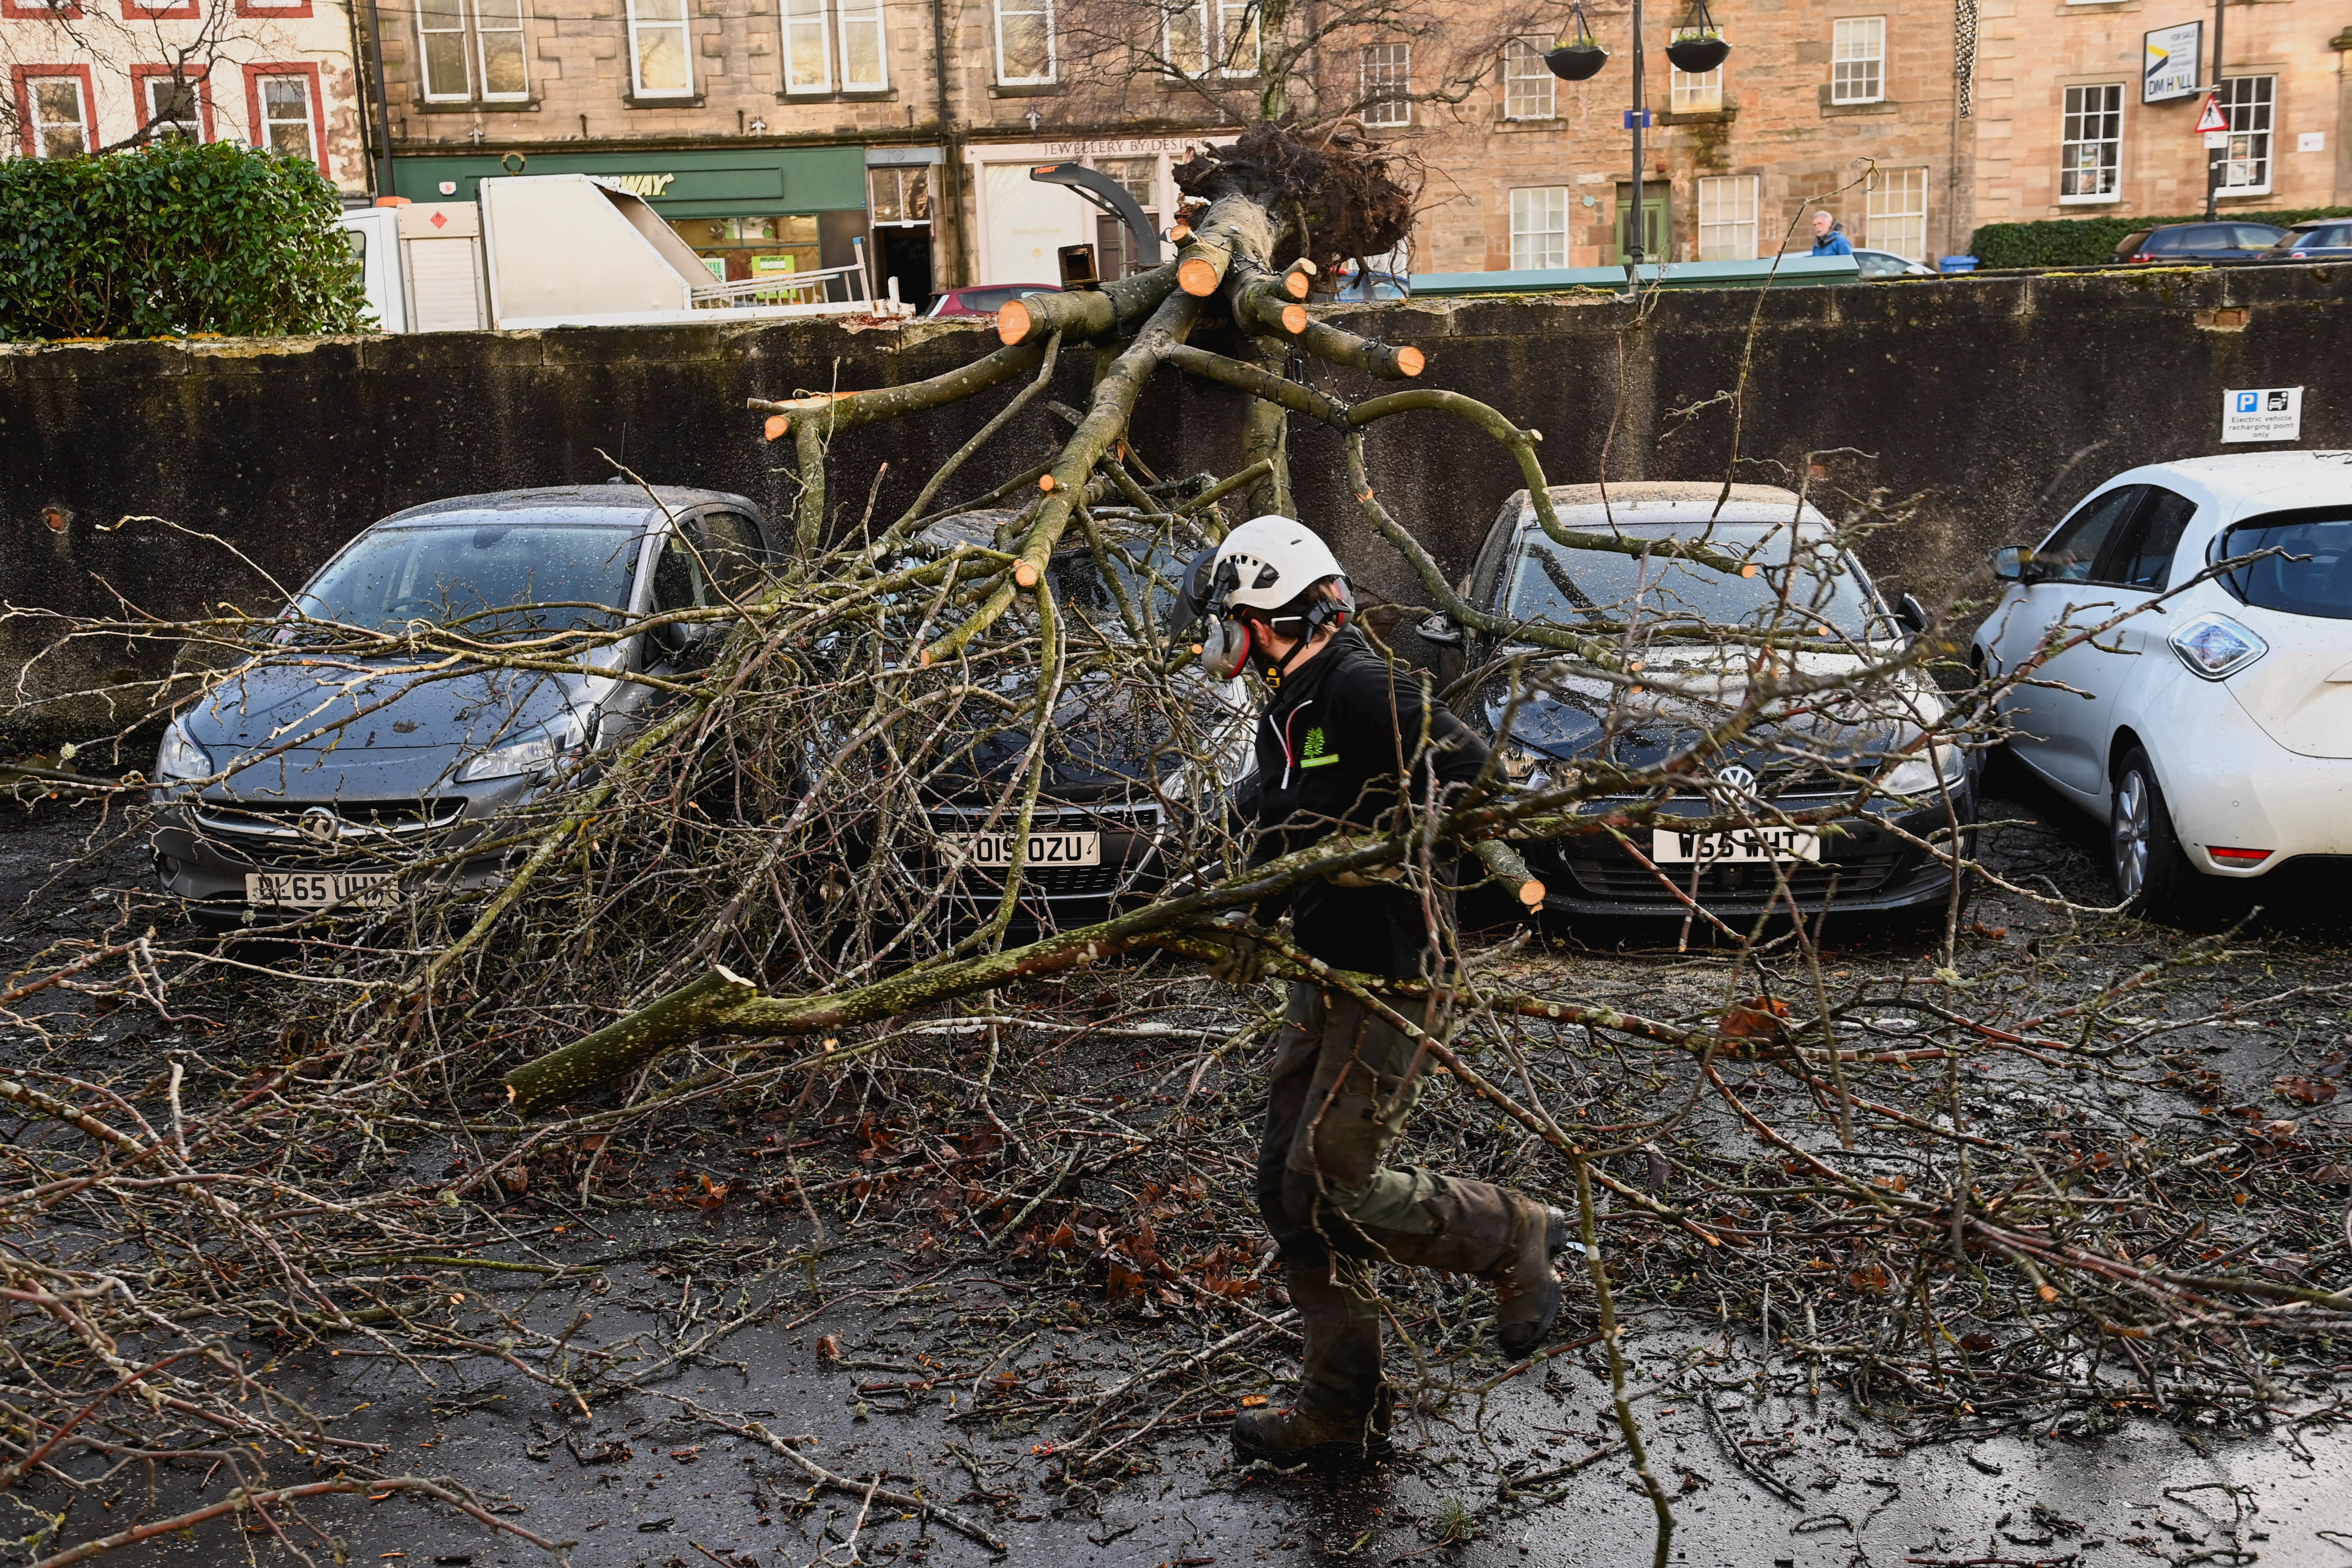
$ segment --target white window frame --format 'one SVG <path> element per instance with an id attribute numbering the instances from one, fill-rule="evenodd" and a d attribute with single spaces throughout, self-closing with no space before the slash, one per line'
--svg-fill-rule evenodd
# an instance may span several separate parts
<path id="1" fill-rule="evenodd" d="M 2062 106 L 2059 200 L 2060 205 L 2114 205 L 2121 201 L 2121 153 L 2126 110 L 2125 82 L 2067 84 L 2062 89 Z M 2112 95 L 2113 136 L 2084 136 L 2077 134 L 2090 116 L 2107 116 L 2107 107 L 2090 108 L 2087 94 Z M 2085 172 L 2103 175 L 2107 180 L 2107 189 L 2068 194 L 2067 180 Z M 2112 150 L 2107 161 L 2086 171 L 2081 167 L 2077 148 L 2104 147 Z"/>
<path id="2" fill-rule="evenodd" d="M 1833 20 L 1831 102 L 1835 105 L 1869 104 L 1885 100 L 1886 77 L 1885 21 L 1884 15 L 1837 18 Z"/>
<path id="3" fill-rule="evenodd" d="M 1696 182 L 1698 260 L 1752 260 L 1759 258 L 1760 176 L 1754 174 L 1700 177 Z"/>
<path id="4" fill-rule="evenodd" d="M 277 126 L 295 123 L 290 117 L 272 114 L 270 85 L 278 82 L 290 82 L 298 88 L 301 108 L 300 121 L 305 144 L 305 155 L 315 163 L 320 156 L 319 107 L 313 100 L 312 82 L 307 74 L 289 71 L 264 72 L 256 78 L 255 94 L 260 122 L 256 128 L 260 144 L 266 150 L 278 151 L 273 131 Z"/>
<path id="5" fill-rule="evenodd" d="M 71 156 L 93 151 L 95 146 L 89 91 L 80 72 L 43 73 L 31 78 L 26 85 L 35 153 L 38 157 Z M 42 119 L 41 89 L 51 82 L 70 83 L 79 119 L 71 121 Z M 71 125 L 79 134 L 80 145 L 74 153 L 53 153 L 48 146 L 48 129 Z"/>
<path id="6" fill-rule="evenodd" d="M 883 0 L 835 0 L 836 9 L 835 28 L 843 91 L 881 91 L 888 89 L 887 34 Z M 853 65 L 852 40 L 856 32 L 871 30 L 874 52 L 873 73 L 870 78 L 859 78 Z"/>
<path id="7" fill-rule="evenodd" d="M 639 11 L 646 0 L 627 0 L 626 21 L 628 29 L 632 98 L 649 100 L 686 100 L 695 95 L 691 0 L 677 0 L 678 18 L 641 19 Z M 667 30 L 677 34 L 684 73 L 684 85 L 675 88 L 648 88 L 644 83 L 642 43 L 645 34 Z"/>
<path id="8" fill-rule="evenodd" d="M 419 4 L 415 12 L 418 38 L 418 76 L 426 102 L 467 102 L 472 100 L 474 59 L 467 39 L 467 17 L 464 0 L 448 0 L 449 13 L 455 16 L 455 26 L 428 27 L 426 10 Z M 457 60 L 466 78 L 454 91 L 446 89 L 446 83 L 436 89 L 432 71 L 433 54 L 431 41 L 434 37 L 454 36 L 458 39 Z"/>
<path id="9" fill-rule="evenodd" d="M 1051 85 L 1058 79 L 1058 40 L 1053 0 L 1019 0 L 1010 5 L 1007 0 L 992 0 L 996 79 L 1001 86 Z M 1044 17 L 1045 43 L 1045 69 L 1043 75 L 1015 76 L 1009 74 L 1005 45 L 1004 22 L 1007 16 L 1039 16 Z"/>
<path id="10" fill-rule="evenodd" d="M 1510 269 L 1514 271 L 1555 270 L 1568 267 L 1572 205 L 1570 188 L 1564 186 L 1516 187 L 1510 191 Z"/>
<path id="11" fill-rule="evenodd" d="M 1360 55 L 1360 120 L 1366 127 L 1403 127 L 1412 124 L 1411 76 L 1411 46 L 1410 41 L 1364 45 Z M 1374 99 L 1375 89 L 1397 90 L 1399 97 Z"/>
<path id="12" fill-rule="evenodd" d="M 1913 262 L 1927 262 L 1927 226 L 1928 201 L 1928 171 L 1924 165 L 1875 170 L 1866 190 L 1865 240 L 1869 247 L 1897 254 Z M 1899 232 L 1907 236 L 1915 221 L 1916 240 L 1909 248 L 1886 235 L 1903 225 Z"/>
<path id="13" fill-rule="evenodd" d="M 156 140 L 164 126 L 184 127 L 190 132 L 188 140 L 199 143 L 204 142 L 203 81 L 195 78 L 172 75 L 159 72 L 142 77 L 139 109 L 141 123 L 148 128 L 149 141 Z M 189 92 L 189 118 L 185 121 L 159 119 L 161 110 L 155 100 L 157 89 L 163 86 L 184 87 Z"/>
<path id="14" fill-rule="evenodd" d="M 495 21 L 481 13 L 485 0 L 465 0 L 465 10 L 474 30 L 473 64 L 480 71 L 478 98 L 487 102 L 525 101 L 530 98 L 528 50 L 525 30 L 523 0 L 489 0 L 495 4 L 511 7 L 512 23 L 509 26 L 503 13 Z M 520 65 L 522 85 L 516 90 L 493 92 L 488 87 L 490 79 L 488 40 L 493 36 L 502 37 L 509 35 L 514 38 L 517 58 Z"/>
<path id="15" fill-rule="evenodd" d="M 1163 13 L 1162 39 L 1163 56 L 1172 73 L 1185 79 L 1200 79 L 1212 71 L 1229 79 L 1256 78 L 1262 67 L 1262 41 L 1257 18 L 1258 0 L 1172 0 Z M 1181 42 L 1177 34 L 1181 21 L 1192 37 Z"/>
<path id="16" fill-rule="evenodd" d="M 1559 79 L 1551 73 L 1544 60 L 1546 50 L 1535 41 L 1515 37 L 1506 44 L 1504 62 L 1504 119 L 1516 121 L 1550 121 L 1559 118 L 1557 90 Z"/>
<path id="17" fill-rule="evenodd" d="M 2277 76 L 2253 74 L 2221 79 L 2223 94 L 2218 102 L 2230 126 L 2218 195 L 2268 195 L 2272 191 L 2276 153 Z M 2233 177 L 2259 167 L 2261 179 L 2233 183 Z M 2238 101 L 2241 89 L 2251 89 L 2246 102 Z M 2238 157 L 2242 137 L 2247 156 Z"/>
<path id="18" fill-rule="evenodd" d="M 1724 104 L 1724 67 L 1720 65 L 1709 71 L 1702 73 L 1685 72 L 1669 62 L 1669 106 L 1672 113 L 1721 111 Z"/>
<path id="19" fill-rule="evenodd" d="M 833 70 L 834 55 L 832 10 L 826 0 L 779 0 L 783 60 L 783 84 L 786 94 L 828 94 L 835 90 Z M 801 68 L 813 62 L 816 71 L 814 80 L 800 79 Z"/>

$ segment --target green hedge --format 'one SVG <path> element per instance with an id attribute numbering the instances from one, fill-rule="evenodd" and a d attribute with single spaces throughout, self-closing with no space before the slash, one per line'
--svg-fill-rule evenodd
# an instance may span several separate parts
<path id="1" fill-rule="evenodd" d="M 2104 216 L 2080 219 L 2056 219 L 1985 225 L 1975 230 L 1970 247 L 1982 268 L 2104 264 L 2112 260 L 2115 247 L 2134 232 L 2170 224 L 2202 221 L 2201 214 L 2177 216 L 2126 217 Z M 2317 207 L 2262 212 L 2224 212 L 2223 220 L 2245 220 L 2284 226 L 2315 218 L 2352 216 L 2352 207 Z"/>
<path id="2" fill-rule="evenodd" d="M 198 145 L 174 141 L 131 151 L 60 159 L 17 158 L 0 165 L 0 339 L 131 338 L 189 334 L 272 335 L 355 331 L 366 306 L 359 267 L 339 217 L 341 198 L 311 162 L 224 142 Z"/>

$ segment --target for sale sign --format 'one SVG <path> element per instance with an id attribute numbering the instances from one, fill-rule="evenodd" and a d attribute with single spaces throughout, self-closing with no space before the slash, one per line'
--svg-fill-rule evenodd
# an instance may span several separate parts
<path id="1" fill-rule="evenodd" d="M 2201 21 L 2144 33 L 2143 102 L 2156 102 L 2191 95 L 2198 91 L 2201 47 Z"/>
<path id="2" fill-rule="evenodd" d="M 2233 389 L 2225 392 L 2221 436 L 2223 442 L 2270 442 L 2299 439 L 2302 387 Z"/>

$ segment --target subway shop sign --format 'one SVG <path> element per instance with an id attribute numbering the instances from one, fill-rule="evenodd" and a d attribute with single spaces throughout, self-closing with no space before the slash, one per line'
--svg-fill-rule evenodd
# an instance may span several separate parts
<path id="1" fill-rule="evenodd" d="M 866 205 L 864 152 L 856 146 L 779 149 L 699 149 L 634 153 L 576 152 L 396 157 L 394 166 L 396 194 L 420 203 L 478 200 L 479 181 L 504 175 L 580 174 L 605 177 L 648 201 L 666 219 L 728 218 L 860 210 Z"/>

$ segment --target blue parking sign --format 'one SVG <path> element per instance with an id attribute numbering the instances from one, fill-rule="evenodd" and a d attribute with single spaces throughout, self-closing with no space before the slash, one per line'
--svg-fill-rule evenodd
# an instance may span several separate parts
<path id="1" fill-rule="evenodd" d="M 2236 403 L 2236 412 L 2242 414 L 2252 414 L 2260 412 L 2261 394 L 2257 391 L 2242 391 L 2233 394 Z"/>

